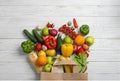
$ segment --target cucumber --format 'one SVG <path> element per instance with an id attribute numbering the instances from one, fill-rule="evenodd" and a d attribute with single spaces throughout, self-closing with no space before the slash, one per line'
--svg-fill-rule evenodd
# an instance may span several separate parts
<path id="1" fill-rule="evenodd" d="M 57 42 L 56 51 L 60 51 L 61 50 L 61 46 L 63 42 L 63 41 L 60 34 L 59 34 L 57 38 Z"/>
<path id="2" fill-rule="evenodd" d="M 31 34 L 30 35 L 29 31 L 26 29 L 23 30 L 24 33 L 32 42 L 37 43 L 37 41 L 35 37 Z"/>
<path id="3" fill-rule="evenodd" d="M 32 30 L 33 34 L 37 40 L 38 42 L 43 43 L 43 40 L 40 34 L 38 33 L 36 29 L 34 29 Z"/>

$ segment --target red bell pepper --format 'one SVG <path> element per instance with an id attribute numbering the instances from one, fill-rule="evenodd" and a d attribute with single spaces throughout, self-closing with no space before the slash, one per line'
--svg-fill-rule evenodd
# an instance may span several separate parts
<path id="1" fill-rule="evenodd" d="M 87 58 L 89 56 L 88 52 L 86 52 L 82 47 L 78 49 L 76 53 L 76 54 L 83 53 L 87 55 Z"/>
<path id="2" fill-rule="evenodd" d="M 57 45 L 55 37 L 51 36 L 50 35 L 47 39 L 46 37 L 45 44 L 46 45 L 48 49 L 52 49 L 56 48 L 56 43 Z"/>

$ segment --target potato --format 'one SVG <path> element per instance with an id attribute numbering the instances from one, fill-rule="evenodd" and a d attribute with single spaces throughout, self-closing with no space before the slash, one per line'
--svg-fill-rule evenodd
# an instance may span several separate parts
<path id="1" fill-rule="evenodd" d="M 87 44 L 83 44 L 82 46 L 84 50 L 89 50 L 89 46 Z"/>

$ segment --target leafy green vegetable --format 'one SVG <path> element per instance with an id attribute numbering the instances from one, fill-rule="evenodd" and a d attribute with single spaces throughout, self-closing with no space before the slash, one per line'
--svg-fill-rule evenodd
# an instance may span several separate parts
<path id="1" fill-rule="evenodd" d="M 25 53 L 29 53 L 33 51 L 35 47 L 35 46 L 34 42 L 33 42 L 29 40 L 25 41 L 24 40 L 21 44 L 21 46 L 23 50 Z"/>
<path id="2" fill-rule="evenodd" d="M 80 73 L 84 73 L 87 67 L 88 62 L 87 59 L 87 55 L 83 53 L 79 53 L 79 54 L 75 56 L 73 60 L 79 65 L 79 71 Z"/>

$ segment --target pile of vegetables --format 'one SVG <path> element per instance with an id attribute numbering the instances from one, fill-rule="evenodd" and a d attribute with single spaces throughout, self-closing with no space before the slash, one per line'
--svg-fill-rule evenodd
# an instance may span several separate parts
<path id="1" fill-rule="evenodd" d="M 93 45 L 94 41 L 94 37 L 92 36 L 85 36 L 89 34 L 90 30 L 89 26 L 85 24 L 79 26 L 77 21 L 74 17 L 73 19 L 73 26 L 71 21 L 68 21 L 67 24 L 64 24 L 58 28 L 58 26 L 57 28 L 53 22 L 52 24 L 48 22 L 45 27 L 41 27 L 39 26 L 33 29 L 31 32 L 26 29 L 23 30 L 24 34 L 28 39 L 27 41 L 23 41 L 21 44 L 21 47 L 24 53 L 29 54 L 29 57 L 32 63 L 35 68 L 43 67 L 42 70 L 42 71 L 49 72 L 51 71 L 51 68 L 48 69 L 47 66 L 52 67 L 52 66 L 56 60 L 72 60 L 77 63 L 79 67 L 79 71 L 80 73 L 84 73 L 86 71 L 88 62 L 87 59 L 90 56 L 88 51 L 89 51 L 90 46 Z M 70 73 L 71 71 L 69 66 L 64 66 L 65 70 L 65 72 Z M 37 70 L 39 70 L 38 68 Z"/>

